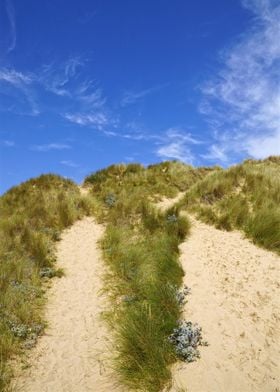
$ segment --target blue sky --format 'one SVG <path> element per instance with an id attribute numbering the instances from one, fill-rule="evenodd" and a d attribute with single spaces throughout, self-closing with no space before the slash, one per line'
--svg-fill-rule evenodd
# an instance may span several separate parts
<path id="1" fill-rule="evenodd" d="M 262 158 L 280 152 L 280 0 L 270 0 L 160 0 L 78 0 L 39 1 L 35 0 L 0 0 L 0 192 L 30 177 L 49 172 L 55 172 L 79 182 L 90 172 L 116 162 L 139 162 L 147 164 L 169 159 L 178 159 L 196 166 L 218 164 L 225 166 L 236 163 L 247 157 Z"/>

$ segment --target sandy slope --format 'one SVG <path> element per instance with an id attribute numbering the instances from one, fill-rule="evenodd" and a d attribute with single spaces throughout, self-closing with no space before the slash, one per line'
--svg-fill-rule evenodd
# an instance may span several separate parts
<path id="1" fill-rule="evenodd" d="M 279 294 L 280 280 L 280 258 L 274 254 L 254 246 L 238 232 L 223 232 L 192 219 L 192 228 L 190 237 L 181 246 L 181 262 L 186 274 L 183 282 L 190 287 L 192 291 L 184 310 L 184 318 L 198 323 L 203 329 L 205 339 L 209 342 L 209 346 L 201 348 L 201 359 L 191 364 L 177 364 L 174 369 L 174 391 L 178 391 L 177 386 L 184 387 L 189 392 L 273 392 L 280 391 L 280 356 L 279 352 L 280 334 L 280 298 Z"/>
<path id="2" fill-rule="evenodd" d="M 58 258 L 57 265 L 65 270 L 66 276 L 55 281 L 50 291 L 46 317 L 49 323 L 46 333 L 39 341 L 38 345 L 30 354 L 31 367 L 17 379 L 15 390 L 26 392 L 55 392 L 116 391 L 111 377 L 108 359 L 108 348 L 109 344 L 106 339 L 108 335 L 104 324 L 100 318 L 100 313 L 105 306 L 104 300 L 100 295 L 100 290 L 102 286 L 101 275 L 104 268 L 97 242 L 101 238 L 103 231 L 102 226 L 96 224 L 92 218 L 86 218 L 76 223 L 68 230 L 63 233 L 62 239 L 58 245 L 57 254 Z"/>

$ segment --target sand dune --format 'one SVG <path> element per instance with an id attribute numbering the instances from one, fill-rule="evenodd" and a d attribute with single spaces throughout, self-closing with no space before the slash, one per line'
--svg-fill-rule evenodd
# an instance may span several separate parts
<path id="1" fill-rule="evenodd" d="M 279 350 L 280 335 L 279 316 L 280 305 L 279 298 L 280 258 L 276 255 L 255 246 L 238 232 L 224 232 L 199 222 L 192 218 L 191 236 L 181 245 L 181 262 L 186 274 L 183 282 L 192 289 L 184 310 L 184 319 L 198 323 L 203 329 L 204 339 L 208 341 L 209 347 L 200 347 L 201 359 L 191 364 L 177 363 L 173 369 L 173 391 L 179 391 L 180 387 L 189 392 L 279 392 L 280 357 Z M 104 268 L 97 242 L 102 237 L 103 227 L 96 224 L 92 218 L 85 218 L 64 232 L 57 250 L 58 266 L 65 269 L 66 276 L 56 280 L 50 290 L 46 316 L 49 323 L 46 333 L 40 340 L 36 348 L 30 352 L 30 368 L 21 373 L 14 384 L 15 391 L 32 392 L 61 392 L 94 391 L 99 392 L 120 391 L 115 382 L 110 367 L 110 345 L 108 341 L 109 334 L 100 316 L 105 307 L 105 300 L 99 295 L 102 284 L 101 276 Z M 180 196 L 172 200 L 164 200 L 157 205 L 163 209 L 172 205 Z"/>
<path id="2" fill-rule="evenodd" d="M 174 369 L 174 392 L 181 386 L 189 392 L 271 392 L 280 391 L 280 355 L 279 351 L 280 335 L 280 298 L 279 294 L 280 258 L 276 255 L 253 245 L 238 232 L 225 232 L 221 231 L 192 219 L 191 235 L 181 246 L 181 262 L 186 274 L 183 282 L 191 288 L 191 294 L 184 310 L 184 318 L 198 323 L 203 329 L 204 338 L 208 341 L 209 346 L 201 348 L 201 359 L 191 364 L 177 364 Z"/>
<path id="3" fill-rule="evenodd" d="M 104 299 L 99 295 L 102 284 L 101 275 L 104 269 L 97 243 L 103 232 L 102 226 L 96 224 L 92 218 L 85 218 L 76 223 L 68 230 L 63 233 L 62 239 L 58 245 L 57 254 L 58 258 L 57 265 L 65 270 L 66 276 L 55 281 L 48 295 L 48 302 L 46 315 L 49 325 L 44 336 L 40 339 L 36 348 L 30 352 L 30 368 L 23 372 L 14 385 L 15 391 L 32 392 L 77 392 L 94 391 L 98 392 L 117 391 L 112 378 L 109 363 L 109 344 L 107 340 L 108 334 L 100 315 L 105 306 Z"/>

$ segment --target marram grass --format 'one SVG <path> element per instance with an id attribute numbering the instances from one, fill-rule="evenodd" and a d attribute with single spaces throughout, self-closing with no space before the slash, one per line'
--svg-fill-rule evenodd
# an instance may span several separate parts
<path id="1" fill-rule="evenodd" d="M 201 180 L 196 182 L 186 193 L 184 198 L 179 203 L 178 208 L 185 209 L 195 213 L 198 218 L 209 224 L 214 224 L 217 228 L 227 230 L 240 229 L 257 244 L 269 250 L 280 253 L 280 157 L 271 157 L 265 160 L 256 161 L 252 160 L 248 160 L 241 164 L 232 167 L 226 170 L 219 170 L 211 173 Z"/>
<path id="2" fill-rule="evenodd" d="M 112 299 L 112 310 L 107 315 L 107 319 L 113 329 L 115 358 L 114 364 L 120 383 L 127 386 L 130 390 L 158 392 L 171 386 L 171 375 L 170 366 L 176 359 L 174 348 L 168 339 L 173 330 L 177 326 L 181 311 L 174 287 L 179 289 L 182 283 L 183 271 L 179 262 L 179 245 L 188 234 L 190 225 L 187 219 L 179 216 L 177 209 L 171 209 L 163 213 L 159 212 L 151 201 L 163 196 L 175 196 L 179 189 L 186 189 L 198 179 L 203 177 L 202 173 L 183 165 L 175 163 L 173 168 L 171 163 L 144 169 L 140 166 L 114 166 L 91 176 L 86 179 L 87 185 L 91 183 L 93 196 L 104 202 L 104 217 L 107 227 L 102 243 L 103 255 L 110 268 L 110 273 L 106 283 Z M 179 177 L 175 169 L 184 172 L 185 178 Z"/>
<path id="3" fill-rule="evenodd" d="M 91 214 L 93 209 L 92 201 L 80 195 L 78 187 L 72 182 L 55 175 L 44 175 L 35 179 L 30 180 L 10 190 L 0 198 L 0 213 L 1 217 L 0 228 L 0 392 L 8 388 L 11 372 L 7 364 L 9 360 L 26 348 L 31 347 L 36 343 L 36 338 L 44 330 L 44 321 L 42 317 L 42 312 L 44 301 L 44 291 L 42 283 L 47 276 L 61 276 L 61 271 L 55 269 L 54 242 L 58 240 L 61 230 L 70 225 L 85 214 Z"/>

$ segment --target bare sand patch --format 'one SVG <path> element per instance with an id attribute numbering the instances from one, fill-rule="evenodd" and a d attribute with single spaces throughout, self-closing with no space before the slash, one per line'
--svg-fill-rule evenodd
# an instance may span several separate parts
<path id="1" fill-rule="evenodd" d="M 280 336 L 280 298 L 279 294 L 280 280 L 280 257 L 256 246 L 248 240 L 239 232 L 224 232 L 192 219 L 191 235 L 181 246 L 181 262 L 185 272 L 184 283 L 192 289 L 184 309 L 184 319 L 196 322 L 202 327 L 204 339 L 208 341 L 209 347 L 200 347 L 201 357 L 198 361 L 189 364 L 181 363 L 176 364 L 173 370 L 174 386 L 172 391 L 178 391 L 180 387 L 189 392 L 280 392 L 280 354 L 279 350 Z"/>
<path id="2" fill-rule="evenodd" d="M 156 207 L 160 209 L 162 211 L 166 210 L 176 204 L 185 194 L 185 192 L 179 192 L 175 198 L 170 199 L 166 197 L 163 197 L 160 201 L 156 203 Z"/>
<path id="3" fill-rule="evenodd" d="M 48 302 L 46 310 L 46 318 L 49 324 L 45 335 L 40 338 L 38 344 L 30 353 L 30 368 L 24 371 L 14 382 L 15 391 L 32 392 L 77 392 L 94 391 L 98 392 L 121 391 L 115 384 L 110 367 L 110 345 L 108 339 L 108 332 L 101 318 L 102 311 L 104 311 L 106 306 L 105 300 L 100 293 L 104 268 L 98 243 L 103 233 L 103 227 L 99 225 L 91 218 L 86 218 L 77 222 L 69 229 L 63 232 L 62 239 L 58 244 L 57 251 L 57 266 L 64 269 L 66 275 L 60 279 L 55 280 L 48 294 Z"/>

